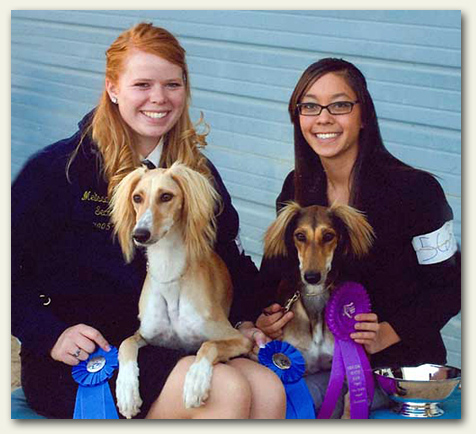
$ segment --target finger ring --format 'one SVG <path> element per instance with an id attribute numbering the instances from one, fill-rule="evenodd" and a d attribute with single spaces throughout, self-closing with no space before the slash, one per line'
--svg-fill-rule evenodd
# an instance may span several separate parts
<path id="1" fill-rule="evenodd" d="M 258 333 L 258 330 L 257 330 L 253 331 L 253 332 L 251 336 L 252 341 L 253 340 L 256 333 Z"/>
<path id="2" fill-rule="evenodd" d="M 74 357 L 78 358 L 80 354 L 81 350 L 79 347 L 73 355 Z"/>

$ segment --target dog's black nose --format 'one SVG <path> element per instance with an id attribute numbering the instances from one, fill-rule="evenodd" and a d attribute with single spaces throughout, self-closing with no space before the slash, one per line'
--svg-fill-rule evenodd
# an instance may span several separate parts
<path id="1" fill-rule="evenodd" d="M 132 236 L 135 241 L 140 243 L 144 243 L 148 241 L 150 238 L 151 234 L 149 230 L 143 228 L 139 228 L 134 230 Z"/>
<path id="2" fill-rule="evenodd" d="M 321 279 L 321 274 L 317 272 L 308 272 L 304 274 L 304 278 L 307 283 L 313 285 L 319 283 L 319 282 Z"/>

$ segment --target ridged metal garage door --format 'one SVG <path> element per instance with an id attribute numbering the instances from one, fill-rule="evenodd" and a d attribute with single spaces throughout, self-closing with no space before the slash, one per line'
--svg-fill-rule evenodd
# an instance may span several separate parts
<path id="1" fill-rule="evenodd" d="M 240 215 L 243 245 L 259 266 L 262 252 L 262 235 L 274 216 L 274 203 L 286 175 L 293 166 L 292 132 L 287 112 L 287 103 L 296 82 L 305 67 L 320 58 L 329 56 L 342 57 L 357 64 L 366 76 L 375 101 L 384 139 L 389 149 L 404 161 L 438 175 L 454 211 L 456 236 L 461 241 L 461 11 L 278 11 L 12 11 L 12 87 L 12 179 L 32 152 L 75 132 L 77 120 L 96 104 L 102 88 L 105 50 L 121 31 L 143 20 L 165 27 L 177 36 L 187 50 L 193 94 L 193 118 L 198 121 L 200 110 L 211 127 L 208 154 L 222 175 Z M 461 321 L 458 315 L 444 330 L 445 341 L 450 351 L 450 362 L 459 366 L 461 362 L 460 335 Z"/>

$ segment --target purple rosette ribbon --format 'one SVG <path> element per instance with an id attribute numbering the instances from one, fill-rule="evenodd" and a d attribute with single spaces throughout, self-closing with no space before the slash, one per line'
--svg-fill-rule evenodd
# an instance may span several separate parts
<path id="1" fill-rule="evenodd" d="M 287 401 L 286 412 L 286 419 L 315 419 L 315 414 L 313 401 L 303 377 L 305 370 L 305 360 L 299 351 L 287 342 L 277 341 L 270 341 L 265 347 L 260 349 L 258 356 L 259 362 L 273 371 L 281 380 L 285 389 Z"/>
<path id="2" fill-rule="evenodd" d="M 74 412 L 73 419 L 118 419 L 118 415 L 114 401 L 108 383 L 118 365 L 118 351 L 115 347 L 111 347 L 109 353 L 99 348 L 86 360 L 73 367 L 72 372 L 73 379 L 78 383 L 78 387 Z"/>
<path id="3" fill-rule="evenodd" d="M 318 415 L 318 419 L 330 419 L 344 383 L 346 377 L 350 395 L 350 413 L 351 419 L 368 419 L 370 405 L 373 399 L 374 389 L 372 370 L 366 353 L 362 345 L 355 343 L 349 335 L 355 331 L 356 321 L 354 317 L 359 314 L 371 312 L 370 298 L 363 286 L 354 282 L 344 282 L 336 288 L 327 304 L 325 316 L 327 324 L 335 339 L 334 353 L 329 384 L 324 400 Z"/>

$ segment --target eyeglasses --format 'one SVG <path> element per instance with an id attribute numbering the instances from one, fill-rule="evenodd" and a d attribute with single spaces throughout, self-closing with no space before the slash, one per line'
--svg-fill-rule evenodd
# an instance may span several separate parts
<path id="1" fill-rule="evenodd" d="M 327 109 L 330 114 L 335 115 L 342 115 L 351 113 L 355 104 L 358 104 L 358 101 L 350 102 L 352 101 L 338 101 L 325 106 L 315 103 L 306 102 L 297 104 L 297 109 L 300 115 L 307 116 L 316 116 L 320 115 L 323 109 Z"/>

